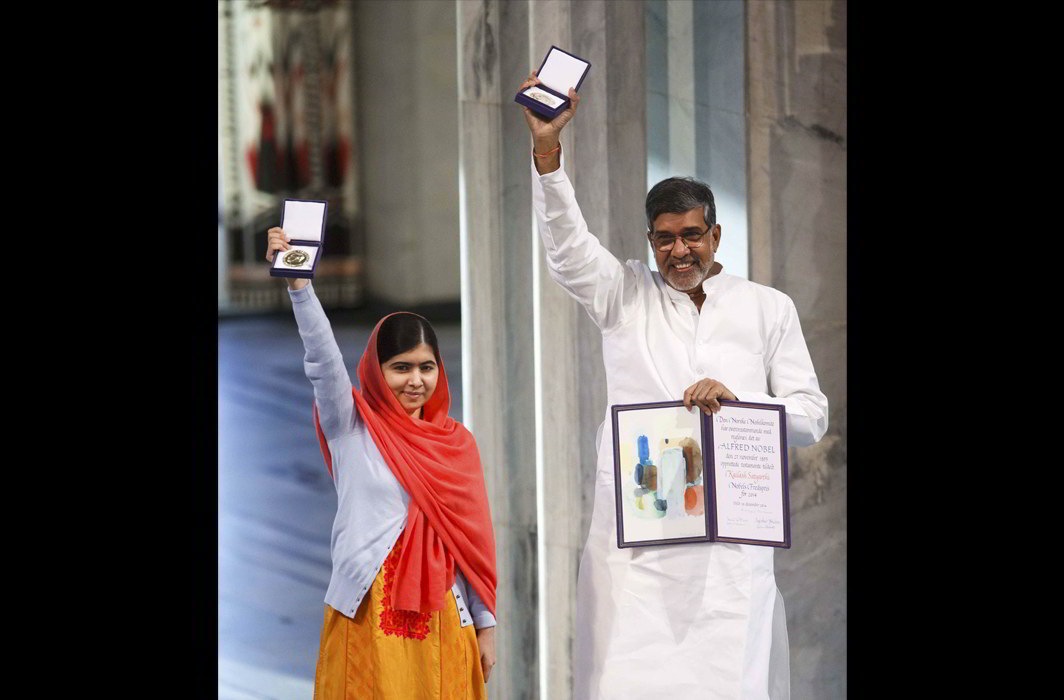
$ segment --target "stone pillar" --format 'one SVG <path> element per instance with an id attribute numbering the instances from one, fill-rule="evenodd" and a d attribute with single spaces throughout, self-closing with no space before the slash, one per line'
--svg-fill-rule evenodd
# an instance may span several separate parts
<path id="1" fill-rule="evenodd" d="M 458 123 L 455 6 L 434 0 L 412 0 L 400 3 L 383 0 L 361 0 L 356 4 L 359 134 L 365 226 L 366 289 L 371 298 L 404 305 L 454 301 L 460 297 L 459 204 L 457 170 L 458 152 Z"/>
<path id="2" fill-rule="evenodd" d="M 495 0 L 458 0 L 457 5 L 461 268 L 464 422 L 476 437 L 484 466 L 497 546 L 498 580 L 497 610 L 499 622 L 496 638 L 498 663 L 488 687 L 491 697 L 527 700 L 539 697 L 536 472 L 532 278 L 533 240 L 527 128 L 512 96 L 528 68 L 528 4 Z"/>
<path id="3" fill-rule="evenodd" d="M 694 7 L 692 0 L 666 0 L 666 39 L 667 75 L 664 82 L 668 91 L 668 102 L 669 172 L 666 176 L 694 176 L 696 168 L 695 88 L 694 51 L 695 42 Z M 699 36 L 699 46 L 703 43 L 705 37 Z"/>
<path id="4" fill-rule="evenodd" d="M 821 387 L 830 402 L 829 431 L 819 444 L 790 452 L 793 548 L 776 553 L 777 582 L 785 600 L 789 627 L 792 700 L 846 697 L 846 249 L 846 3 L 842 0 L 747 3 L 747 54 L 750 256 L 752 279 L 784 291 L 794 300 Z"/>
<path id="5" fill-rule="evenodd" d="M 692 20 L 697 41 L 693 42 L 694 104 L 696 177 L 709 184 L 714 194 L 718 221 L 722 226 L 722 239 L 718 259 L 729 273 L 749 278 L 748 258 L 747 170 L 744 69 L 744 4 L 742 0 L 715 0 L 693 3 Z"/>
<path id="6" fill-rule="evenodd" d="M 597 454 L 596 438 L 606 410 L 606 381 L 601 356 L 601 333 L 585 312 L 548 276 L 541 246 L 537 246 L 539 293 L 539 341 L 545 350 L 542 354 L 542 433 L 544 573 L 543 580 L 546 615 L 545 659 L 550 670 L 546 697 L 552 700 L 572 698 L 571 654 L 574 634 L 576 581 L 579 561 L 590 525 Z M 590 230 L 619 260 L 646 259 L 643 201 L 646 191 L 646 112 L 644 10 L 641 3 L 586 1 L 567 3 L 572 51 L 591 62 L 591 72 L 581 88 L 580 110 L 568 128 L 566 167 Z M 532 47 L 566 46 L 563 26 L 553 35 L 533 32 Z"/>
<path id="7" fill-rule="evenodd" d="M 714 194 L 718 221 L 722 227 L 722 242 L 716 258 L 728 273 L 748 278 L 743 20 L 744 8 L 743 0 L 716 0 L 707 3 L 688 0 L 651 0 L 645 4 L 647 21 L 646 42 L 647 68 L 646 72 L 648 160 L 648 189 L 667 176 L 693 176 L 707 183 Z M 655 263 L 644 257 L 653 269 Z"/>
<path id="8" fill-rule="evenodd" d="M 466 419 L 480 444 L 488 481 L 499 552 L 499 666 L 488 690 L 497 698 L 571 698 L 571 660 L 577 567 L 589 526 L 596 459 L 596 433 L 606 409 L 600 334 L 585 313 L 547 274 L 531 208 L 530 141 L 523 114 L 513 100 L 518 85 L 553 43 L 591 61 L 591 72 L 581 88 L 582 104 L 575 120 L 562 135 L 567 168 L 590 228 L 619 259 L 646 258 L 642 206 L 646 183 L 645 88 L 643 9 L 641 3 L 557 0 L 522 2 L 458 1 L 463 288 L 463 340 Z"/>

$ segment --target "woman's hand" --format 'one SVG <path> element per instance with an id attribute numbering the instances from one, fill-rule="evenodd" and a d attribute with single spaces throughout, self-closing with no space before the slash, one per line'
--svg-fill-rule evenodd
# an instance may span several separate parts
<path id="1" fill-rule="evenodd" d="M 485 684 L 487 682 L 492 669 L 496 662 L 495 649 L 495 626 L 478 629 L 476 632 Z"/>
<path id="2" fill-rule="evenodd" d="M 272 266 L 275 254 L 279 251 L 286 251 L 290 249 L 288 242 L 289 239 L 280 227 L 273 227 L 268 230 L 268 242 L 266 254 L 266 259 Z M 285 278 L 290 289 L 297 290 L 305 286 L 309 281 L 309 279 L 303 278 L 289 278 Z"/>
<path id="3" fill-rule="evenodd" d="M 685 407 L 689 409 L 693 406 L 698 406 L 708 415 L 718 412 L 721 407 L 718 399 L 736 400 L 737 398 L 727 387 L 717 380 L 707 378 L 697 382 L 685 390 L 683 397 Z"/>
<path id="4" fill-rule="evenodd" d="M 539 117 L 530 108 L 522 106 L 528 126 L 532 135 L 535 153 L 545 154 L 555 149 L 559 145 L 560 131 L 573 118 L 580 99 L 574 89 L 570 87 L 567 94 L 570 100 L 569 107 L 552 120 L 547 121 Z M 557 169 L 561 165 L 557 152 L 548 158 L 535 158 L 537 171 L 543 174 Z M 519 92 L 541 83 L 534 70 L 520 86 Z"/>

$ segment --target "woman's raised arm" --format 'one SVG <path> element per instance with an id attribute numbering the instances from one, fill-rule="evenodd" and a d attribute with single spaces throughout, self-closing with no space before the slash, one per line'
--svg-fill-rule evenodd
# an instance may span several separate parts
<path id="1" fill-rule="evenodd" d="M 313 386 L 320 425 L 327 440 L 331 440 L 353 429 L 355 422 L 355 411 L 351 381 L 327 317 L 308 279 L 300 278 L 286 278 L 294 313 L 305 350 L 304 365 L 305 373 Z M 269 228 L 266 259 L 272 263 L 274 254 L 289 248 L 286 236 L 281 228 Z"/>

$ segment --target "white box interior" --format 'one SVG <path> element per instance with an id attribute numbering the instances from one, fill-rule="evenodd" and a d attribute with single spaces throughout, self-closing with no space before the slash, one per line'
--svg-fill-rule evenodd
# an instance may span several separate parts
<path id="1" fill-rule="evenodd" d="M 533 86 L 525 90 L 524 94 L 545 104 L 552 108 L 556 108 L 564 102 L 562 99 L 535 86 Z"/>
<path id="2" fill-rule="evenodd" d="M 322 202 L 313 202 L 285 200 L 283 218 L 281 227 L 288 238 L 294 240 L 321 241 L 326 205 Z"/>
<path id="3" fill-rule="evenodd" d="M 567 95 L 570 87 L 575 88 L 586 70 L 589 64 L 553 47 L 548 55 L 542 68 L 537 76 L 541 82 L 562 95 Z"/>
<path id="4" fill-rule="evenodd" d="M 273 267 L 280 270 L 302 270 L 309 271 L 313 269 L 315 258 L 319 249 L 313 246 L 292 245 L 288 251 L 275 251 Z M 294 250 L 300 250 L 308 253 L 308 259 L 303 264 L 296 266 L 289 265 L 284 263 L 283 259 L 285 255 Z"/>

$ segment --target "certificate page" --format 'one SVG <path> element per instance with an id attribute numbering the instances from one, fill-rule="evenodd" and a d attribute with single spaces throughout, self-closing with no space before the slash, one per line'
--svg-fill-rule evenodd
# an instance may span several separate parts
<path id="1" fill-rule="evenodd" d="M 782 436 L 783 412 L 774 409 L 745 407 L 722 404 L 721 410 L 713 416 L 712 433 L 717 537 L 782 542 L 786 539 L 785 525 L 786 521 Z"/>

